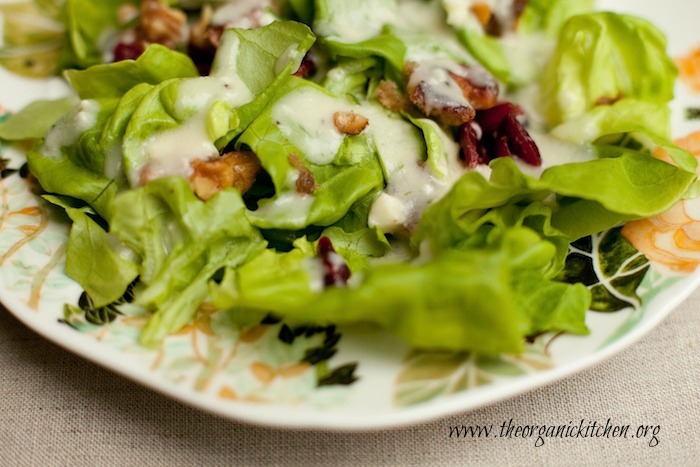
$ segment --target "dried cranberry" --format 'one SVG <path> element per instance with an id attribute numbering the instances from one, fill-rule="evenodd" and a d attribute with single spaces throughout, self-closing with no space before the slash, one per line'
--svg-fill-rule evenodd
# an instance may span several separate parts
<path id="1" fill-rule="evenodd" d="M 494 156 L 498 158 L 503 157 L 509 157 L 513 155 L 509 147 L 508 140 L 508 136 L 500 136 L 495 139 L 494 146 Z"/>
<path id="2" fill-rule="evenodd" d="M 319 239 L 317 250 L 326 269 L 324 276 L 324 282 L 326 286 L 330 286 L 345 285 L 350 277 L 350 269 L 340 256 L 336 253 L 332 245 L 330 238 L 324 236 Z"/>
<path id="3" fill-rule="evenodd" d="M 120 42 L 115 46 L 114 51 L 114 62 L 130 59 L 135 60 L 144 52 L 145 48 L 143 43 L 139 41 L 133 42 Z"/>
<path id="4" fill-rule="evenodd" d="M 512 103 L 506 102 L 507 103 L 502 103 L 488 109 L 477 112 L 476 119 L 482 129 L 486 133 L 492 133 L 497 131 L 507 116 L 511 114 L 520 115 L 524 114 L 522 108 Z"/>
<path id="5" fill-rule="evenodd" d="M 488 158 L 484 147 L 480 144 L 478 136 L 474 126 L 470 123 L 465 123 L 460 127 L 459 134 L 459 141 L 461 149 L 461 156 L 468 168 L 473 168 L 480 164 L 488 163 Z"/>
<path id="6" fill-rule="evenodd" d="M 514 114 L 510 114 L 504 122 L 503 129 L 508 139 L 508 144 L 511 152 L 516 154 L 525 162 L 534 166 L 540 166 L 542 161 L 539 150 L 536 144 L 518 120 Z"/>
<path id="7" fill-rule="evenodd" d="M 294 74 L 296 76 L 304 78 L 311 76 L 315 72 L 316 68 L 315 63 L 311 60 L 307 54 L 302 60 L 300 66 Z"/>
<path id="8" fill-rule="evenodd" d="M 466 124 L 460 127 L 459 140 L 463 157 L 467 166 L 472 168 L 481 163 L 488 163 L 489 159 L 501 157 L 510 157 L 517 156 L 530 165 L 541 166 L 541 156 L 536 144 L 517 117 L 524 115 L 523 109 L 516 104 L 508 103 L 502 103 L 489 109 L 477 111 L 475 121 L 482 130 L 482 137 L 478 138 L 471 124 Z"/>

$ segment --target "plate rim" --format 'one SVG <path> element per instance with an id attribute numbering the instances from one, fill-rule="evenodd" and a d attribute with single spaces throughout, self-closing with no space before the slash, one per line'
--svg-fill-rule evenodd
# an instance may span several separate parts
<path id="1" fill-rule="evenodd" d="M 211 399 L 203 393 L 168 381 L 164 378 L 140 369 L 129 368 L 118 359 L 109 359 L 109 355 L 123 352 L 105 346 L 100 352 L 93 352 L 100 342 L 71 328 L 58 328 L 60 323 L 39 318 L 40 314 L 8 293 L 0 282 L 0 301 L 8 312 L 24 325 L 43 338 L 81 358 L 128 379 L 137 384 L 190 406 L 217 416 L 256 425 L 285 429 L 328 430 L 349 432 L 368 431 L 406 427 L 468 412 L 562 380 L 567 377 L 590 368 L 605 361 L 639 341 L 662 322 L 666 317 L 700 287 L 700 269 L 662 290 L 677 290 L 676 294 L 659 306 L 654 315 L 640 323 L 618 340 L 583 357 L 540 372 L 523 375 L 495 386 L 488 385 L 462 392 L 444 396 L 437 400 L 433 400 L 377 415 L 364 415 L 357 416 L 344 412 L 334 414 L 323 409 L 310 410 L 278 403 L 265 403 L 266 409 L 262 418 L 259 411 L 261 405 L 245 402 Z M 66 332 L 75 333 L 76 339 L 61 338 Z M 278 414 L 273 408 L 284 408 L 285 412 Z"/>

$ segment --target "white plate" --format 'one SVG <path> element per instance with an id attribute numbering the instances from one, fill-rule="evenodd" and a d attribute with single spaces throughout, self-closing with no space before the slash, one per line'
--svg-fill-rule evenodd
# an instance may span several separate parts
<path id="1" fill-rule="evenodd" d="M 587 337 L 541 335 L 521 357 L 486 359 L 467 354 L 413 353 L 402 341 L 371 328 L 357 327 L 323 331 L 296 337 L 291 345 L 279 339 L 281 325 L 266 325 L 247 330 L 226 325 L 224 315 L 202 309 L 195 324 L 176 336 L 170 336 L 158 350 L 145 350 L 135 342 L 144 319 L 137 316 L 120 316 L 108 325 L 92 325 L 82 315 L 69 317 L 73 327 L 64 322 L 64 303 L 76 305 L 82 290 L 63 273 L 67 227 L 60 217 L 30 192 L 27 181 L 14 174 L 0 181 L 0 299 L 12 314 L 41 335 L 75 353 L 156 390 L 200 408 L 224 416 L 268 425 L 344 429 L 378 428 L 417 422 L 469 409 L 510 396 L 556 380 L 597 363 L 628 346 L 652 329 L 700 283 L 700 272 L 685 276 L 670 274 L 654 267 L 637 291 L 643 301 L 613 313 L 590 312 L 587 321 L 592 333 Z M 673 0 L 660 5 L 656 0 L 601 2 L 603 7 L 640 14 L 651 19 L 668 34 L 670 54 L 679 58 L 700 46 L 700 35 L 694 36 L 695 23 L 700 16 L 700 4 L 692 0 Z M 66 89 L 60 80 L 41 81 L 18 78 L 0 70 L 1 89 L 0 104 L 14 111 L 32 100 L 60 96 Z M 684 117 L 687 106 L 700 107 L 700 94 L 693 94 L 688 87 L 679 82 L 674 105 L 674 135 L 681 137 L 700 130 L 700 121 L 687 121 Z M 355 383 L 317 386 L 320 379 L 331 374 L 344 383 L 357 376 Z M 22 155 L 5 147 L 2 155 L 11 159 L 10 167 L 20 167 Z"/>

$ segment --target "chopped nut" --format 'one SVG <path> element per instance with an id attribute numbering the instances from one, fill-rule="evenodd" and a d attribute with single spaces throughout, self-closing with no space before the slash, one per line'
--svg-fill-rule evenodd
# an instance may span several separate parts
<path id="1" fill-rule="evenodd" d="M 190 178 L 190 185 L 197 196 L 203 200 L 207 200 L 223 189 L 233 187 L 243 194 L 251 188 L 261 168 L 260 161 L 252 151 L 234 151 L 224 154 L 223 156 L 206 160 L 196 160 L 191 163 L 193 174 Z"/>
<path id="2" fill-rule="evenodd" d="M 475 109 L 468 103 L 462 105 L 443 99 L 432 90 L 427 84 L 423 82 L 418 85 L 409 96 L 412 103 L 426 115 L 430 117 L 434 117 L 438 120 L 447 125 L 456 126 L 466 123 L 474 119 L 475 115 Z"/>
<path id="3" fill-rule="evenodd" d="M 185 36 L 187 16 L 182 10 L 169 7 L 163 0 L 143 0 L 141 4 L 141 17 L 137 29 L 137 34 L 148 42 L 154 43 L 158 43 L 170 48 L 174 48 L 185 40 Z"/>
<path id="4" fill-rule="evenodd" d="M 289 163 L 300 173 L 296 181 L 296 191 L 303 194 L 313 194 L 317 187 L 313 173 L 306 167 L 297 153 L 291 153 L 288 157 Z"/>
<path id="5" fill-rule="evenodd" d="M 478 13 L 472 10 L 479 20 L 484 25 L 484 29 L 487 34 L 494 36 L 501 36 L 509 31 L 515 30 L 517 27 L 520 19 L 529 0 L 512 0 L 509 10 L 503 11 L 499 14 L 496 12 L 490 11 L 491 14 L 486 23 L 484 23 Z"/>
<path id="6" fill-rule="evenodd" d="M 419 63 L 407 62 L 404 72 L 408 78 L 408 91 L 410 101 L 427 116 L 433 117 L 447 125 L 458 126 L 473 120 L 477 110 L 491 107 L 497 102 L 498 92 L 498 86 L 496 80 L 484 69 L 474 66 L 468 66 L 441 59 L 433 61 Z"/>
<path id="7" fill-rule="evenodd" d="M 459 85 L 465 98 L 473 105 L 476 110 L 483 110 L 493 107 L 497 103 L 499 91 L 497 82 L 493 77 L 484 70 L 474 67 L 463 67 L 464 74 L 456 73 L 452 71 L 449 72 L 450 77 Z"/>
<path id="8" fill-rule="evenodd" d="M 482 26 L 486 26 L 490 21 L 492 17 L 492 12 L 489 6 L 485 3 L 481 2 L 476 2 L 471 8 L 472 13 L 477 17 Z"/>
<path id="9" fill-rule="evenodd" d="M 393 112 L 399 112 L 405 109 L 407 105 L 407 102 L 404 96 L 399 90 L 397 83 L 389 80 L 381 80 L 375 92 L 375 96 L 382 106 Z"/>
<path id="10" fill-rule="evenodd" d="M 613 97 L 606 96 L 602 96 L 595 101 L 595 105 L 598 106 L 603 106 L 612 105 L 621 99 L 623 98 L 622 94 L 618 94 L 617 96 Z"/>
<path id="11" fill-rule="evenodd" d="M 123 26 L 135 19 L 139 16 L 139 8 L 135 4 L 129 3 L 125 3 L 118 8 L 117 13 L 117 20 L 119 25 Z"/>
<path id="12" fill-rule="evenodd" d="M 353 112 L 336 112 L 334 115 L 334 123 L 336 127 L 341 133 L 349 135 L 359 135 L 367 126 L 370 121 L 366 118 Z"/>

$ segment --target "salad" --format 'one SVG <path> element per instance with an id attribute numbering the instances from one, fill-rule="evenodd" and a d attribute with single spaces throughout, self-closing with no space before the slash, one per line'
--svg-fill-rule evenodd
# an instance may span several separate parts
<path id="1" fill-rule="evenodd" d="M 595 11 L 593 2 L 577 0 L 357 0 L 140 1 L 39 0 L 3 6 L 6 24 L 2 64 L 15 72 L 33 76 L 61 73 L 74 92 L 64 99 L 35 102 L 0 124 L 0 139 L 30 145 L 27 163 L 49 202 L 63 210 L 72 221 L 65 272 L 82 286 L 96 308 L 131 298 L 151 315 L 140 337 L 143 345 L 152 346 L 189 323 L 203 302 L 228 311 L 232 322 L 254 325 L 272 317 L 293 325 L 372 323 L 397 335 L 416 348 L 476 351 L 484 354 L 519 353 L 527 339 L 545 332 L 588 333 L 585 321 L 592 294 L 566 262 L 570 243 L 588 235 L 665 212 L 681 199 L 697 196 L 696 159 L 670 142 L 670 108 L 676 72 L 663 36 L 650 22 L 627 15 Z M 44 20 L 23 23 L 27 15 Z"/>

